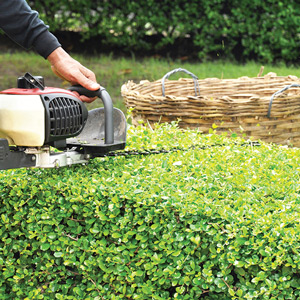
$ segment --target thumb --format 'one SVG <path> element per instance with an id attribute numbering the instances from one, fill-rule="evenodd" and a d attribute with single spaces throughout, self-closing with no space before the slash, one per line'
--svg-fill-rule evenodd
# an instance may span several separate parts
<path id="1" fill-rule="evenodd" d="M 100 84 L 98 84 L 98 83 L 87 78 L 83 78 L 85 79 L 81 82 L 83 83 L 77 82 L 80 84 L 84 87 L 89 90 L 95 91 L 99 89 L 100 89 Z"/>
<path id="2" fill-rule="evenodd" d="M 79 70 L 77 78 L 76 78 L 78 83 L 87 89 L 90 90 L 94 91 L 99 89 L 100 88 L 100 84 L 97 83 L 96 80 L 94 73 L 82 66 Z"/>

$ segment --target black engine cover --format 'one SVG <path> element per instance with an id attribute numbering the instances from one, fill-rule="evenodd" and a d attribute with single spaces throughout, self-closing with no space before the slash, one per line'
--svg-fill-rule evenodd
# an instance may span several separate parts
<path id="1" fill-rule="evenodd" d="M 59 93 L 55 94 L 46 94 L 40 95 L 45 108 L 45 143 L 50 144 L 55 141 L 61 140 L 65 140 L 67 138 L 77 136 L 83 129 L 87 120 L 88 112 L 87 108 L 82 101 L 77 98 L 67 94 L 61 94 Z"/>

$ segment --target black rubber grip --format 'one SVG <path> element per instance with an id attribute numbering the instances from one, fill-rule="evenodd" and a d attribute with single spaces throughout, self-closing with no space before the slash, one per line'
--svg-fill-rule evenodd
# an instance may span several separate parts
<path id="1" fill-rule="evenodd" d="M 70 91 L 74 91 L 80 94 L 91 98 L 96 97 L 100 97 L 101 92 L 101 88 L 95 91 L 92 91 L 87 89 L 80 85 L 74 85 L 70 87 L 69 88 Z"/>

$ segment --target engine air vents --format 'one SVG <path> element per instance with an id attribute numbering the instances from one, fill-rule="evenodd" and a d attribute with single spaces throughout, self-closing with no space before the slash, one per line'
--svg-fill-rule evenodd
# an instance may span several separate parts
<path id="1" fill-rule="evenodd" d="M 74 98 L 70 96 L 53 94 L 47 95 L 42 95 L 43 100 L 46 110 L 46 119 L 45 117 L 46 125 L 46 140 L 51 141 L 63 138 L 68 138 L 79 134 L 83 128 L 85 124 L 87 117 L 87 110 L 84 104 L 79 100 L 75 96 Z"/>

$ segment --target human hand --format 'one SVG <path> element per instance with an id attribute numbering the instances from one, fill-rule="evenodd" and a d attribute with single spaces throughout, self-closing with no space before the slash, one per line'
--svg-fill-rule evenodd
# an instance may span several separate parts
<path id="1" fill-rule="evenodd" d="M 86 88 L 86 89 L 94 91 L 99 89 L 100 85 L 97 83 L 95 74 L 93 72 L 82 65 L 76 60 L 71 57 L 68 53 L 63 50 L 63 48 L 59 47 L 50 54 L 47 59 L 50 62 L 52 71 L 59 77 L 69 82 L 73 85 L 79 84 Z M 89 98 L 85 96 L 77 94 L 82 101 L 90 103 L 97 98 Z"/>

